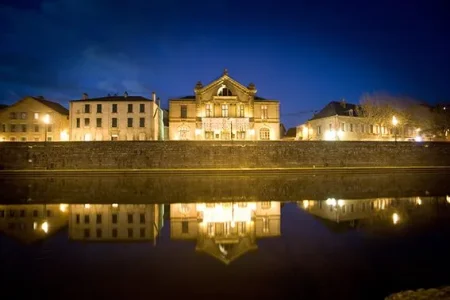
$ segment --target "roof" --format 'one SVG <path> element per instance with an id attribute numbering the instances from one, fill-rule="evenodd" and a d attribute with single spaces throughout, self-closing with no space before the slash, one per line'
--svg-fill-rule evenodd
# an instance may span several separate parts
<path id="1" fill-rule="evenodd" d="M 239 241 L 235 243 L 219 244 L 213 240 L 209 239 L 200 239 L 195 250 L 203 252 L 221 261 L 227 265 L 234 261 L 238 258 L 245 254 L 258 248 L 256 244 L 248 237 L 242 237 Z"/>
<path id="2" fill-rule="evenodd" d="M 312 120 L 329 117 L 338 115 L 341 116 L 350 116 L 349 111 L 352 109 L 356 116 L 357 105 L 349 103 L 334 101 L 333 101 L 328 104 L 321 110 L 310 119 Z"/>
<path id="3" fill-rule="evenodd" d="M 8 107 L 8 105 L 4 104 L 0 104 L 0 110 Z"/>
<path id="4" fill-rule="evenodd" d="M 130 102 L 137 101 L 141 102 L 144 101 L 151 101 L 153 100 L 140 96 L 104 96 L 106 97 L 90 98 L 76 100 L 72 100 L 69 102 L 88 102 L 107 101 L 119 102 L 122 101 Z"/>
<path id="5" fill-rule="evenodd" d="M 65 115 L 69 115 L 69 110 L 60 104 L 55 102 L 50 101 L 40 97 L 30 97 L 37 101 L 45 105 L 55 111 L 61 114 Z"/>

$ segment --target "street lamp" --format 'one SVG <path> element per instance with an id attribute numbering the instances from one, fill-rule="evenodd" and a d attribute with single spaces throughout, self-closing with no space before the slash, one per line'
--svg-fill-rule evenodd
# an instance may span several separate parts
<path id="1" fill-rule="evenodd" d="M 398 121 L 396 117 L 394 116 L 393 115 L 392 122 L 392 123 L 394 127 L 394 131 L 395 143 L 397 140 L 397 127 L 396 127 L 398 123 Z"/>
<path id="2" fill-rule="evenodd" d="M 49 125 L 50 123 L 50 116 L 51 115 L 47 114 L 43 117 L 43 121 L 45 125 L 45 141 L 47 141 L 48 123 Z"/>

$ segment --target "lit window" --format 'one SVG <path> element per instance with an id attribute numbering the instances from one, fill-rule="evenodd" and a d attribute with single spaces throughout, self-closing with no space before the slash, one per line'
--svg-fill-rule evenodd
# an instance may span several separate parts
<path id="1" fill-rule="evenodd" d="M 222 107 L 222 117 L 228 117 L 228 106 L 227 104 L 223 104 Z"/>
<path id="2" fill-rule="evenodd" d="M 205 113 L 206 117 L 211 117 L 212 115 L 212 113 L 211 104 L 206 104 L 205 107 Z"/>
<path id="3" fill-rule="evenodd" d="M 39 113 L 34 113 L 34 119 L 37 120 L 39 119 Z"/>
<path id="4" fill-rule="evenodd" d="M 267 128 L 261 128 L 260 131 L 260 140 L 269 140 L 270 138 L 270 130 Z"/>
<path id="5" fill-rule="evenodd" d="M 181 118 L 187 118 L 187 105 L 181 105 L 180 110 L 181 108 L 180 114 Z"/>
<path id="6" fill-rule="evenodd" d="M 261 106 L 261 118 L 263 119 L 267 119 L 268 117 L 268 107 L 266 105 L 262 105 L 264 106 Z"/>

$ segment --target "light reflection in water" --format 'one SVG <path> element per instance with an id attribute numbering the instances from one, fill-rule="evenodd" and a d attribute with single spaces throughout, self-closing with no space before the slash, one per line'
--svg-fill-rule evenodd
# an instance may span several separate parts
<path id="1" fill-rule="evenodd" d="M 165 212 L 162 204 L 152 204 L 33 204 L 0 205 L 0 231 L 26 243 L 30 243 L 50 236 L 67 225 L 69 238 L 73 240 L 94 242 L 105 241 L 119 242 L 128 241 L 148 241 L 155 245 L 164 225 L 164 216 L 170 215 L 170 239 L 175 240 L 191 240 L 195 245 L 195 249 L 228 264 L 247 252 L 258 249 L 258 239 L 281 236 L 281 211 L 282 203 L 277 201 L 254 202 L 188 203 L 178 203 L 170 204 L 169 211 Z M 427 208 L 438 203 L 446 205 L 450 202 L 450 195 L 444 197 L 375 198 L 371 199 L 340 199 L 330 198 L 322 200 L 302 200 L 297 202 L 300 209 L 318 217 L 319 222 L 343 223 L 370 220 L 365 226 L 381 224 L 387 228 L 397 225 L 407 224 L 411 214 L 418 209 L 427 213 Z"/>

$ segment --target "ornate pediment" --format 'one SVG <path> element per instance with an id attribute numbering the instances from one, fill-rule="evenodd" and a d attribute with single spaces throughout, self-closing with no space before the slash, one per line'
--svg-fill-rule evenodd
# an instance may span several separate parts
<path id="1" fill-rule="evenodd" d="M 206 94 L 210 97 L 228 97 L 237 96 L 238 94 L 253 95 L 257 92 L 255 85 L 252 83 L 247 87 L 243 85 L 229 76 L 226 68 L 222 75 L 222 76 L 205 86 L 203 86 L 200 81 L 196 84 L 194 92 L 198 95 L 204 95 Z"/>

